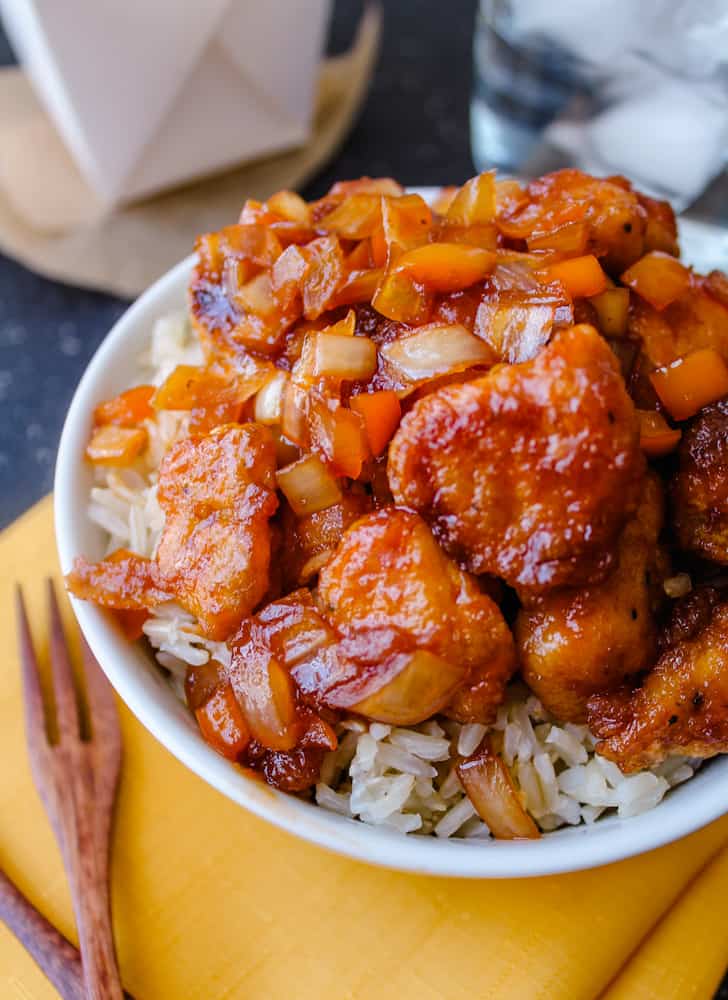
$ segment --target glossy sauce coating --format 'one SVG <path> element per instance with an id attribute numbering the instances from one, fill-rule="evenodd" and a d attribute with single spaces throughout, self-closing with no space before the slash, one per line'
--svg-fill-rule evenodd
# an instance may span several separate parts
<path id="1" fill-rule="evenodd" d="M 513 239 L 527 239 L 557 232 L 567 226 L 584 225 L 582 252 L 589 252 L 601 257 L 607 269 L 619 273 L 641 256 L 645 249 L 648 213 L 636 194 L 622 178 L 603 180 L 591 177 L 576 169 L 564 169 L 535 180 L 528 186 L 525 199 L 516 203 L 511 210 L 499 215 L 498 226 L 504 234 Z"/>
<path id="2" fill-rule="evenodd" d="M 620 539 L 616 566 L 603 583 L 581 588 L 565 588 L 551 592 L 531 607 L 519 611 L 515 629 L 523 677 L 546 708 L 560 720 L 580 723 L 585 722 L 589 697 L 598 692 L 617 688 L 654 663 L 657 650 L 657 627 L 655 612 L 665 600 L 662 582 L 667 570 L 667 557 L 658 542 L 663 520 L 662 486 L 656 475 L 646 478 L 644 495 L 635 515 L 626 525 Z"/>
<path id="3" fill-rule="evenodd" d="M 389 450 L 389 481 L 396 500 L 422 513 L 444 548 L 472 572 L 499 575 L 528 599 L 558 586 L 602 580 L 613 564 L 619 532 L 637 502 L 644 472 L 637 419 L 610 349 L 593 328 L 582 326 L 562 331 L 533 361 L 514 366 L 498 366 L 482 379 L 437 391 L 418 402 L 402 422 Z"/>
<path id="4" fill-rule="evenodd" d="M 681 548 L 723 565 L 728 565 L 728 399 L 702 409 L 684 433 L 678 454 L 679 466 L 672 485 L 672 494 L 674 509 L 674 521 Z"/>
<path id="5" fill-rule="evenodd" d="M 355 671 L 332 672 L 323 682 L 333 688 L 327 695 L 330 703 L 341 703 L 342 699 L 365 697 L 383 675 L 392 676 L 399 657 L 422 649 L 462 669 L 461 691 L 454 699 L 453 712 L 472 721 L 490 720 L 503 695 L 503 688 L 516 666 L 512 637 L 495 603 L 479 589 L 477 583 L 443 555 L 426 524 L 412 512 L 387 507 L 360 520 L 346 532 L 332 560 L 321 570 L 318 593 L 321 611 L 342 639 L 342 652 L 361 666 Z"/>
<path id="6" fill-rule="evenodd" d="M 277 507 L 274 479 L 275 451 L 269 432 L 256 424 L 221 426 L 205 437 L 188 437 L 173 445 L 163 459 L 159 474 L 158 501 L 167 518 L 156 556 L 160 572 L 179 602 L 200 620 L 206 635 L 214 639 L 226 639 L 244 615 L 249 614 L 267 591 L 270 554 L 270 530 L 268 522 Z"/>
<path id="7" fill-rule="evenodd" d="M 708 621 L 691 637 L 676 642 L 667 648 L 637 690 L 595 696 L 589 701 L 588 721 L 591 729 L 600 740 L 597 751 L 615 762 L 627 773 L 658 763 L 673 753 L 707 758 L 728 751 L 728 603 L 724 602 L 714 608 Z"/>

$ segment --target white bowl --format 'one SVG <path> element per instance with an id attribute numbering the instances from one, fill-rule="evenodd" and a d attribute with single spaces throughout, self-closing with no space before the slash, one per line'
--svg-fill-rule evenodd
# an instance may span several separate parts
<path id="1" fill-rule="evenodd" d="M 728 756 L 712 761 L 687 782 L 671 791 L 655 809 L 631 819 L 605 818 L 592 825 L 567 828 L 543 835 L 540 840 L 519 842 L 450 840 L 404 835 L 350 820 L 286 794 L 280 793 L 249 777 L 214 752 L 202 739 L 194 722 L 163 679 L 152 658 L 140 644 L 129 644 L 103 610 L 74 598 L 72 604 L 87 641 L 114 687 L 138 719 L 169 751 L 206 782 L 257 815 L 298 836 L 353 858 L 392 868 L 436 875 L 482 878 L 533 876 L 572 871 L 601 865 L 644 852 L 691 833 L 728 811 Z M 79 553 L 99 559 L 103 546 L 102 532 L 87 519 L 86 510 L 92 474 L 83 457 L 94 406 L 137 381 L 136 360 L 147 345 L 153 323 L 161 315 L 185 307 L 187 281 L 194 261 L 191 256 L 167 273 L 137 300 L 113 327 L 88 366 L 71 403 L 60 442 L 55 479 L 55 522 L 61 565 L 66 573 Z M 708 227 L 683 226 L 683 244 L 704 248 Z"/>

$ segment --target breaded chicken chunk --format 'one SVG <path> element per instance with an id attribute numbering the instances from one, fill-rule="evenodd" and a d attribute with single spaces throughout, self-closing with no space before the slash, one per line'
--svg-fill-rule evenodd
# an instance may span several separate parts
<path id="1" fill-rule="evenodd" d="M 513 638 L 496 604 L 481 591 L 477 583 L 444 555 L 426 524 L 413 512 L 389 507 L 365 516 L 347 530 L 334 556 L 319 573 L 318 610 L 338 635 L 338 643 L 318 658 L 294 669 L 294 677 L 304 694 L 332 708 L 350 708 L 383 721 L 404 719 L 420 721 L 452 705 L 452 715 L 467 721 L 490 721 L 503 698 L 505 685 L 516 667 Z"/>
<path id="2" fill-rule="evenodd" d="M 274 479 L 276 464 L 274 441 L 265 427 L 253 424 L 229 425 L 219 427 L 206 436 L 182 439 L 173 445 L 164 457 L 159 471 L 158 500 L 166 519 L 156 558 L 163 578 L 181 605 L 198 618 L 207 636 L 224 640 L 267 593 L 270 556 L 270 518 L 277 508 Z"/>
<path id="3" fill-rule="evenodd" d="M 563 232 L 569 227 L 583 226 L 585 230 L 582 252 L 599 255 L 605 268 L 616 275 L 644 254 L 648 217 L 648 210 L 627 182 L 620 178 L 600 179 L 589 176 L 576 169 L 563 169 L 534 180 L 528 186 L 525 199 L 506 207 L 497 220 L 498 227 L 508 238 L 532 240 Z"/>
<path id="4" fill-rule="evenodd" d="M 613 566 L 619 533 L 636 506 L 642 486 L 645 463 L 640 449 L 637 418 L 610 348 L 591 326 L 576 326 L 561 332 L 534 360 L 518 365 L 496 367 L 484 377 L 468 383 L 444 388 L 420 400 L 403 420 L 390 446 L 388 473 L 394 500 L 423 514 L 446 551 L 470 571 L 501 576 L 527 600 L 561 586 L 601 581 Z"/>
<path id="5" fill-rule="evenodd" d="M 674 521 L 680 546 L 705 558 L 724 565 L 728 564 L 728 400 L 723 400 L 700 411 L 684 434 L 679 449 L 679 466 L 672 487 Z"/>
<path id="6" fill-rule="evenodd" d="M 708 621 L 691 636 L 682 639 L 667 648 L 639 688 L 634 691 L 625 690 L 612 694 L 595 695 L 588 703 L 588 721 L 593 732 L 601 741 L 596 748 L 600 754 L 615 761 L 626 774 L 656 764 L 674 753 L 706 758 L 728 751 L 728 601 L 713 607 Z"/>
<path id="7" fill-rule="evenodd" d="M 561 720 L 582 723 L 586 718 L 588 698 L 593 694 L 618 688 L 633 675 L 653 664 L 657 653 L 657 633 L 654 612 L 664 598 L 662 584 L 667 568 L 667 559 L 657 542 L 663 523 L 662 485 L 656 475 L 646 478 L 644 495 L 635 516 L 625 527 L 620 540 L 616 567 L 603 583 L 583 588 L 566 588 L 550 593 L 532 607 L 522 609 L 518 616 L 515 631 L 523 677 L 548 710 Z"/>

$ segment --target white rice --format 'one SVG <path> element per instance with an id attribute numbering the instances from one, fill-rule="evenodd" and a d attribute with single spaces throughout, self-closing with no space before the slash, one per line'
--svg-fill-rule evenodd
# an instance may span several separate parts
<path id="1" fill-rule="evenodd" d="M 339 723 L 339 748 L 326 756 L 314 795 L 318 805 L 333 812 L 404 833 L 473 839 L 487 838 L 491 835 L 462 789 L 456 770 L 457 760 L 474 752 L 486 734 L 490 732 L 512 777 L 523 805 L 542 831 L 595 822 L 603 814 L 631 817 L 656 806 L 670 788 L 690 778 L 700 761 L 677 756 L 654 768 L 625 777 L 616 765 L 594 753 L 595 741 L 586 726 L 558 723 L 526 688 L 519 683 L 513 684 L 493 726 L 432 720 L 415 727 L 402 728 L 350 718 Z M 186 414 L 167 411 L 146 422 L 150 446 L 134 468 L 122 470 L 99 469 L 89 498 L 88 515 L 107 535 L 107 553 L 122 546 L 144 556 L 153 557 L 165 522 L 156 498 L 157 469 L 165 451 L 186 429 Z M 187 667 L 200 665 L 212 658 L 229 665 L 230 653 L 225 644 L 204 638 L 195 619 L 173 602 L 157 607 L 142 628 L 175 693 L 184 700 L 183 682 Z M 201 364 L 201 350 L 183 313 L 162 317 L 154 326 L 149 350 L 140 362 L 140 383 L 160 384 L 178 364 Z"/>

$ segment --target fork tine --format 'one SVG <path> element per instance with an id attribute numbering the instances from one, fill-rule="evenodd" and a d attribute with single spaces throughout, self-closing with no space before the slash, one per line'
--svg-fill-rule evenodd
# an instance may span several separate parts
<path id="1" fill-rule="evenodd" d="M 45 713 L 38 669 L 38 665 L 33 645 L 21 584 L 16 584 L 15 596 L 16 610 L 16 621 L 24 697 L 24 708 L 26 728 L 26 735 L 32 763 L 34 761 L 38 751 L 48 747 Z"/>
<path id="2" fill-rule="evenodd" d="M 59 607 L 53 580 L 49 577 L 47 582 L 49 613 L 51 629 L 50 646 L 53 683 L 59 739 L 61 743 L 68 741 L 79 741 L 80 737 L 78 708 L 71 664 L 62 624 Z"/>
<path id="3" fill-rule="evenodd" d="M 111 741 L 120 743 L 121 737 L 117 710 L 112 687 L 99 665 L 83 635 L 81 635 L 81 643 L 88 701 L 92 730 L 91 739 L 95 740 L 97 735 L 106 742 Z"/>

